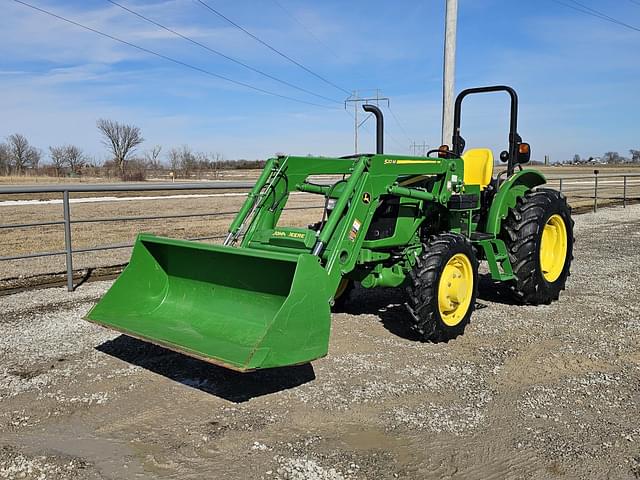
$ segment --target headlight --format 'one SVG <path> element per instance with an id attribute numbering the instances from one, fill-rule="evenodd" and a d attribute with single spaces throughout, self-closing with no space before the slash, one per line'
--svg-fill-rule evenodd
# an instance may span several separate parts
<path id="1" fill-rule="evenodd" d="M 329 198 L 327 202 L 327 207 L 325 208 L 330 211 L 334 209 L 337 202 L 337 199 L 335 198 Z"/>

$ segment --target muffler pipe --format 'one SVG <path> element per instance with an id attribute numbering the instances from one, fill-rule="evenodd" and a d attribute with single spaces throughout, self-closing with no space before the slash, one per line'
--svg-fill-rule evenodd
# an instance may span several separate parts
<path id="1" fill-rule="evenodd" d="M 369 104 L 363 104 L 362 107 L 364 111 L 371 113 L 376 117 L 376 154 L 384 154 L 384 121 L 382 111 L 377 106 Z"/>

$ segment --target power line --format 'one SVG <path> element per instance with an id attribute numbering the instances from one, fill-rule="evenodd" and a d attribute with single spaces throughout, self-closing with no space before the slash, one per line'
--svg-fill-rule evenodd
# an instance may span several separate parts
<path id="1" fill-rule="evenodd" d="M 600 11 L 587 6 L 575 0 L 570 0 L 574 5 L 565 2 L 560 0 L 552 0 L 554 2 L 575 10 L 585 14 L 593 16 L 602 20 L 610 22 L 627 28 L 633 30 L 640 32 L 640 28 L 634 26 L 621 21 L 604 13 Z"/>
<path id="2" fill-rule="evenodd" d="M 425 140 L 421 144 L 417 144 L 414 140 L 409 147 L 412 151 L 414 156 L 421 156 L 425 157 L 426 156 L 428 151 L 429 151 L 430 145 L 428 145 Z"/>
<path id="3" fill-rule="evenodd" d="M 323 108 L 333 109 L 333 107 L 314 103 L 269 91 L 240 81 L 235 80 L 196 66 L 143 47 L 98 30 L 36 6 L 28 3 L 22 0 L 12 0 L 17 3 L 65 22 L 97 34 L 146 53 L 163 59 L 179 65 L 234 84 L 240 86 L 265 94 L 296 102 Z"/>
<path id="4" fill-rule="evenodd" d="M 638 31 L 640 31 L 640 28 L 627 24 L 621 21 L 602 12 L 581 3 L 575 0 L 568 0 L 573 3 L 605 19 L 622 26 Z"/>
<path id="5" fill-rule="evenodd" d="M 280 83 L 318 98 L 335 103 L 342 103 L 342 102 L 313 92 L 276 77 L 225 54 L 210 47 L 187 36 L 158 22 L 151 19 L 113 0 L 105 0 L 108 2 L 142 19 L 179 37 L 212 53 L 222 57 L 243 67 Z"/>
<path id="6" fill-rule="evenodd" d="M 407 138 L 408 141 L 411 142 L 411 139 L 404 127 L 395 113 L 391 108 L 389 104 L 387 107 L 390 112 L 391 113 L 394 120 L 400 129 Z"/>
<path id="7" fill-rule="evenodd" d="M 359 96 L 359 91 L 354 91 L 345 101 L 345 112 L 349 114 L 354 120 L 354 153 L 358 153 L 359 145 L 359 137 L 358 132 L 361 127 L 370 132 L 366 123 L 373 115 L 369 114 L 360 122 L 358 118 L 359 108 L 363 104 L 374 102 L 378 107 L 381 102 L 386 102 L 386 106 L 390 111 L 390 99 L 387 97 L 382 97 L 379 89 L 375 89 L 375 97 L 364 98 Z M 394 142 L 403 150 L 405 149 L 404 145 L 398 141 L 396 137 L 392 133 L 387 130 L 384 134 L 390 138 Z M 348 103 L 354 103 L 354 112 L 352 113 L 346 108 Z"/>
<path id="8" fill-rule="evenodd" d="M 316 35 L 314 34 L 312 30 L 308 27 L 301 21 L 291 12 L 283 6 L 281 2 L 277 0 L 272 0 L 280 9 L 303 28 L 310 36 L 316 40 L 316 42 L 329 52 L 331 54 L 337 57 L 340 55 L 334 51 L 336 50 L 331 48 L 323 41 Z"/>
<path id="9" fill-rule="evenodd" d="M 400 142 L 397 139 L 391 132 L 386 132 L 386 136 L 387 134 L 395 144 L 398 145 L 399 148 L 404 151 L 406 147 Z M 401 151 L 400 153 L 402 153 Z"/>
<path id="10" fill-rule="evenodd" d="M 357 90 L 352 93 L 344 102 L 345 107 L 345 111 L 347 111 L 347 103 L 353 103 L 354 107 L 354 114 L 350 116 L 354 117 L 354 153 L 358 153 L 359 142 L 358 139 L 358 133 L 360 126 L 366 122 L 371 115 L 367 116 L 361 123 L 358 120 L 359 106 L 374 101 L 378 106 L 380 101 L 386 102 L 389 106 L 389 97 L 381 97 L 379 89 L 376 89 L 376 97 L 366 98 L 360 97 Z"/>
<path id="11" fill-rule="evenodd" d="M 326 78 L 310 69 L 282 52 L 261 39 L 215 9 L 202 0 L 196 0 L 199 3 L 211 12 L 223 19 L 227 22 L 243 32 L 272 51 L 314 76 L 331 86 L 349 95 L 350 92 L 332 82 Z"/>

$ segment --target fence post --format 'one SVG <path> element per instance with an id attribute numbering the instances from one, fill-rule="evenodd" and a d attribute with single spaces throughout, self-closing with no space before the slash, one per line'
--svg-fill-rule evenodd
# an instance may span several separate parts
<path id="1" fill-rule="evenodd" d="M 593 211 L 597 213 L 598 199 L 598 175 L 599 171 L 598 170 L 594 170 L 594 179 L 595 177 L 594 186 L 594 202 Z"/>
<path id="2" fill-rule="evenodd" d="M 627 177 L 625 174 L 623 177 L 623 208 L 626 208 L 626 202 L 627 184 Z"/>
<path id="3" fill-rule="evenodd" d="M 563 188 L 563 180 L 561 177 L 559 180 L 559 192 L 563 193 L 562 192 Z"/>
<path id="4" fill-rule="evenodd" d="M 72 254 L 71 231 L 71 226 L 69 202 L 69 190 L 63 190 L 63 205 L 64 227 L 65 250 L 66 260 L 66 266 L 67 288 L 69 292 L 72 292 L 74 288 L 73 281 L 73 263 Z"/>

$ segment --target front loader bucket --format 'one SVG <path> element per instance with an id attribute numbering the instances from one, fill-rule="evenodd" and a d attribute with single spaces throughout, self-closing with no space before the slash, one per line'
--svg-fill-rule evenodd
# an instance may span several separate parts
<path id="1" fill-rule="evenodd" d="M 330 325 L 329 291 L 326 272 L 319 263 L 317 257 L 307 254 L 298 255 L 212 245 L 140 234 L 135 244 L 130 263 L 110 289 L 87 316 L 87 320 L 215 364 L 242 371 L 303 363 L 327 355 Z"/>

